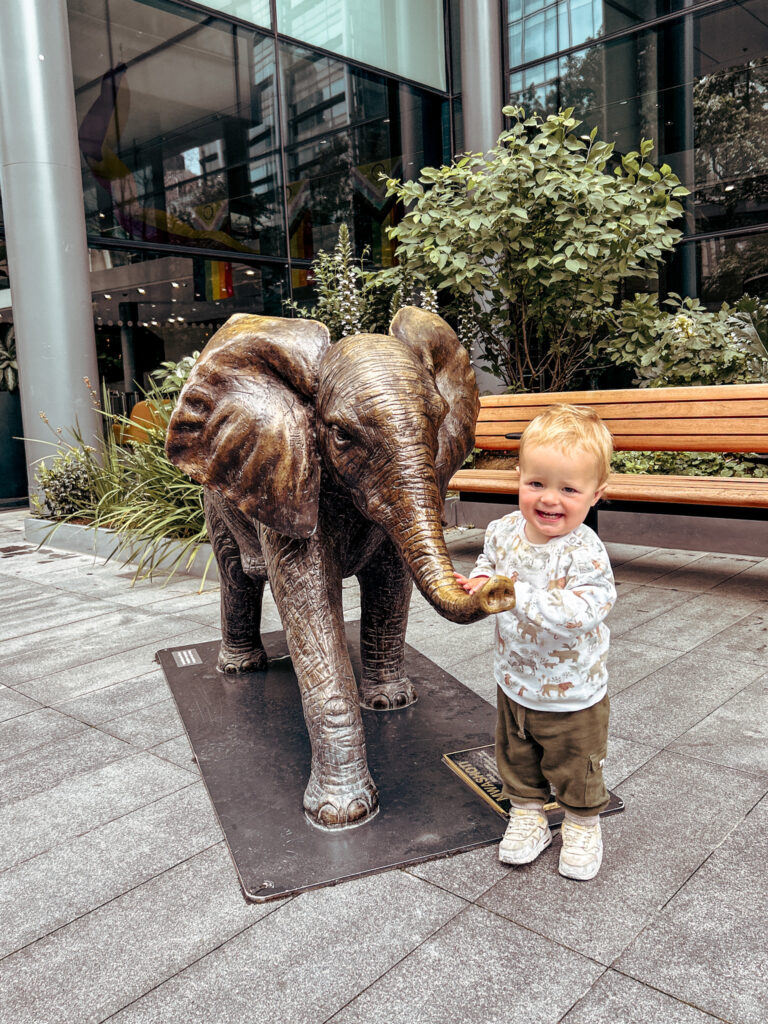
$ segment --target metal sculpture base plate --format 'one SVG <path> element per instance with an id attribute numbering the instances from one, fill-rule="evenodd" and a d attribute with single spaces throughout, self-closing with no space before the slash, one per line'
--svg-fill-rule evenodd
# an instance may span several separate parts
<path id="1" fill-rule="evenodd" d="M 488 744 L 495 729 L 495 709 L 419 652 L 406 647 L 406 671 L 418 691 L 418 702 L 405 709 L 386 712 L 363 710 L 369 766 L 380 795 L 380 813 L 361 827 L 334 832 L 317 829 L 303 815 L 302 797 L 310 772 L 310 747 L 298 687 L 282 631 L 262 637 L 271 663 L 266 671 L 230 676 L 215 671 L 219 642 L 159 651 L 157 656 L 177 704 L 204 781 L 223 830 L 246 898 L 258 903 L 377 872 L 405 866 L 498 842 L 506 822 L 441 761 L 444 752 Z M 356 676 L 360 671 L 358 623 L 347 624 L 348 647 Z"/>

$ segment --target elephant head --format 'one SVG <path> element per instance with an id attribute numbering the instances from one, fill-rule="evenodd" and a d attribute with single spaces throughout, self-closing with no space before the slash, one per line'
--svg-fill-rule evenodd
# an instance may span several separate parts
<path id="1" fill-rule="evenodd" d="M 197 481 L 223 494 L 245 516 L 293 539 L 309 538 L 317 528 L 322 476 L 326 473 L 343 492 L 348 492 L 362 515 L 383 528 L 399 550 L 424 596 L 448 619 L 466 623 L 514 604 L 512 583 L 498 576 L 471 596 L 456 584 L 442 532 L 442 507 L 448 481 L 472 448 L 479 398 L 470 360 L 449 325 L 437 315 L 409 306 L 395 316 L 388 335 L 360 334 L 330 345 L 327 329 L 315 321 L 246 315 L 233 316 L 207 345 L 183 390 L 170 423 L 166 447 L 169 458 Z"/>

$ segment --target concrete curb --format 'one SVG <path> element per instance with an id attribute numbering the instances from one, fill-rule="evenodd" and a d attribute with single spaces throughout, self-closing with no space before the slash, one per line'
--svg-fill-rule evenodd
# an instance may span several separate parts
<path id="1" fill-rule="evenodd" d="M 114 531 L 81 524 L 54 521 L 29 517 L 24 520 L 24 535 L 27 542 L 59 550 L 88 555 L 105 561 L 113 557 L 121 564 L 136 565 L 141 553 L 139 547 L 117 553 L 120 543 Z M 189 567 L 183 561 L 173 574 L 202 577 L 211 552 L 211 545 L 203 544 Z M 171 541 L 167 551 L 154 568 L 152 575 L 165 576 L 181 553 L 182 545 Z M 215 559 L 211 562 L 206 578 L 212 582 L 219 580 Z"/>

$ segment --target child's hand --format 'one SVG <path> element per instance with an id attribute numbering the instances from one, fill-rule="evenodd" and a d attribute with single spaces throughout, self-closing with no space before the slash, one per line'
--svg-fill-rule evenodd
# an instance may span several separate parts
<path id="1" fill-rule="evenodd" d="M 480 576 L 470 579 L 465 577 L 458 572 L 454 572 L 453 574 L 460 586 L 470 594 L 473 594 L 483 586 L 490 577 L 486 576 Z"/>

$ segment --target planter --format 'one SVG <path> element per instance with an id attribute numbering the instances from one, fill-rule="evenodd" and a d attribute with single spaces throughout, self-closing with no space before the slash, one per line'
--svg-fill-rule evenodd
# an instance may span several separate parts
<path id="1" fill-rule="evenodd" d="M 24 522 L 25 539 L 31 543 L 44 545 L 49 548 L 87 555 L 106 560 L 115 556 L 121 564 L 136 564 L 140 556 L 140 551 L 133 557 L 127 549 L 118 554 L 119 540 L 112 530 L 67 522 L 59 523 L 49 520 L 29 517 Z M 197 553 L 191 567 L 185 568 L 183 562 L 174 574 L 202 577 L 211 551 L 210 545 L 205 543 Z M 171 568 L 181 551 L 182 545 L 174 542 L 170 544 L 167 553 L 157 562 L 154 573 L 160 575 Z M 217 564 L 212 560 L 206 579 L 215 583 L 218 579 Z"/>
<path id="2" fill-rule="evenodd" d="M 19 392 L 0 391 L 0 502 L 7 504 L 27 496 L 28 488 L 24 442 L 19 439 L 23 434 L 20 396 Z"/>

